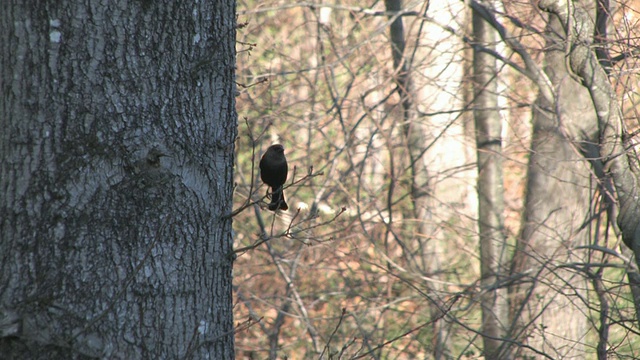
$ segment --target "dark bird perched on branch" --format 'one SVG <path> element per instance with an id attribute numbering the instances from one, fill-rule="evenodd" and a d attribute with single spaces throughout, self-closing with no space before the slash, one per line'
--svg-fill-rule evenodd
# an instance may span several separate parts
<path id="1" fill-rule="evenodd" d="M 288 166 L 284 152 L 283 146 L 279 144 L 275 144 L 270 146 L 262 157 L 259 165 L 261 174 L 261 178 L 264 183 L 272 188 L 272 193 L 271 202 L 268 206 L 269 210 L 275 211 L 280 209 L 283 210 L 287 210 L 288 206 L 284 199 L 283 186 L 287 179 L 288 171 Z"/>

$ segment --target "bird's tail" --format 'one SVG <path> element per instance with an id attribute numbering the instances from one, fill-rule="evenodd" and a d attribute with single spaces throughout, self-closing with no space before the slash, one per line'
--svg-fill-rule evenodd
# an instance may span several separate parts
<path id="1" fill-rule="evenodd" d="M 288 206 L 286 202 L 284 197 L 284 193 L 282 189 L 282 187 L 280 187 L 276 189 L 272 189 L 272 195 L 271 202 L 268 206 L 269 210 L 275 211 L 278 210 L 288 210 Z"/>

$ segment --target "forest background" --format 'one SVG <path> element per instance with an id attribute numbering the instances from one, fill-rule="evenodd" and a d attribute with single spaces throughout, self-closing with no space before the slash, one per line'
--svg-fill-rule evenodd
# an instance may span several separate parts
<path id="1" fill-rule="evenodd" d="M 234 310 L 237 357 L 246 359 L 279 358 L 385 359 L 448 358 L 639 358 L 637 266 L 632 248 L 638 249 L 636 179 L 638 160 L 635 150 L 639 105 L 639 3 L 635 1 L 371 1 L 366 4 L 349 0 L 324 2 L 238 1 L 237 65 L 239 136 L 236 146 L 235 209 L 254 204 L 235 216 Z M 290 210 L 276 214 L 266 211 L 257 162 L 271 143 L 283 143 L 290 167 L 285 191 Z"/>

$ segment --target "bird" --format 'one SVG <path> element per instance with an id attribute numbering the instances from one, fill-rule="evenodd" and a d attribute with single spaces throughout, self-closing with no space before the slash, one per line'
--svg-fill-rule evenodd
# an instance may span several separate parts
<path id="1" fill-rule="evenodd" d="M 270 146 L 262 157 L 259 164 L 261 177 L 262 181 L 272 189 L 272 195 L 270 204 L 268 204 L 268 209 L 272 211 L 283 210 L 287 210 L 288 206 L 285 200 L 283 189 L 283 186 L 287 179 L 288 171 L 288 166 L 286 158 L 284 154 L 284 147 L 278 143 Z"/>

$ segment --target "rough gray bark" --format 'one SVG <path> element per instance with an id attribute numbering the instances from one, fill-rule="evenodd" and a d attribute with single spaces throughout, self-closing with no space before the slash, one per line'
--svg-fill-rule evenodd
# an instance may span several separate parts
<path id="1" fill-rule="evenodd" d="M 2 164 L 0 171 L 0 353 L 5 358 L 28 359 L 112 358 L 123 359 L 184 358 L 230 359 L 234 357 L 231 276 L 231 220 L 222 216 L 231 210 L 233 155 L 236 121 L 234 98 L 235 31 L 235 2 L 231 0 L 197 2 L 93 1 L 6 3 L 0 13 L 0 149 Z"/>
<path id="2" fill-rule="evenodd" d="M 496 58 L 484 50 L 488 49 L 495 52 L 496 32 L 475 10 L 472 14 L 473 40 L 483 48 L 476 47 L 473 56 L 474 114 L 476 133 L 478 173 L 477 186 L 479 208 L 478 213 L 481 270 L 483 293 L 481 301 L 482 311 L 482 331 L 485 357 L 493 359 L 505 359 L 509 358 L 502 340 L 507 333 L 509 318 L 507 288 L 495 286 L 504 280 L 507 271 L 506 237 L 504 231 L 503 161 L 501 136 L 502 130 L 500 113 L 498 109 L 497 78 L 497 64 Z"/>
<path id="3" fill-rule="evenodd" d="M 585 296 L 586 279 L 574 271 L 563 270 L 562 265 L 574 261 L 583 263 L 582 252 L 572 250 L 577 246 L 584 245 L 588 242 L 588 233 L 582 226 L 589 217 L 590 201 L 590 171 L 582 153 L 587 152 L 588 140 L 596 135 L 595 116 L 588 92 L 567 73 L 564 61 L 565 49 L 562 29 L 557 21 L 551 17 L 548 23 L 544 70 L 554 87 L 555 98 L 552 103 L 540 92 L 533 114 L 533 132 L 527 179 L 525 205 L 521 232 L 514 257 L 514 275 L 525 275 L 527 280 L 514 288 L 513 319 L 519 325 L 512 336 L 524 340 L 527 345 L 539 352 L 529 354 L 536 357 L 543 353 L 552 358 L 569 358 L 583 354 L 583 338 L 589 329 L 581 304 L 565 294 Z"/>

